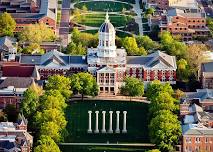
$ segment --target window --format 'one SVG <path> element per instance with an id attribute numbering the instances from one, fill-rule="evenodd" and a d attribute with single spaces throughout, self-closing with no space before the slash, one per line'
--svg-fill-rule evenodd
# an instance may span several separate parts
<path id="1" fill-rule="evenodd" d="M 162 78 L 163 83 L 164 81 L 165 83 L 166 78 L 164 75 Z"/>
<path id="2" fill-rule="evenodd" d="M 200 151 L 200 147 L 198 146 L 195 147 L 195 152 L 199 152 Z"/>
<path id="3" fill-rule="evenodd" d="M 186 143 L 191 143 L 191 138 L 190 137 L 186 137 Z"/>
<path id="4" fill-rule="evenodd" d="M 208 143 L 208 137 L 205 138 L 205 143 Z"/>
<path id="5" fill-rule="evenodd" d="M 147 76 L 147 81 L 150 81 L 150 76 Z"/>
<path id="6" fill-rule="evenodd" d="M 200 143 L 200 138 L 198 137 L 196 137 L 195 141 L 196 143 Z"/>

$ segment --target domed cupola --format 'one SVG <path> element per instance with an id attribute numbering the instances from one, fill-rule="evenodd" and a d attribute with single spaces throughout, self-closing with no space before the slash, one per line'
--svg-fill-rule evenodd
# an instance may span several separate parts
<path id="1" fill-rule="evenodd" d="M 100 50 L 98 55 L 101 56 L 103 56 L 103 52 L 105 57 L 114 57 L 116 55 L 115 52 L 116 48 L 115 43 L 115 30 L 114 26 L 110 23 L 109 18 L 108 11 L 106 14 L 106 18 L 104 23 L 100 26 L 99 33 L 99 42 L 98 49 Z"/>

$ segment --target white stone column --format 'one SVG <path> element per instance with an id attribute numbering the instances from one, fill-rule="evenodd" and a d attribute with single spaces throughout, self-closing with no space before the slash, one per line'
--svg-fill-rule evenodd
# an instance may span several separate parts
<path id="1" fill-rule="evenodd" d="M 117 118 L 116 121 L 116 131 L 114 132 L 119 133 L 120 133 L 119 124 L 119 117 L 120 111 L 116 111 Z"/>
<path id="2" fill-rule="evenodd" d="M 88 111 L 89 117 L 89 121 L 88 125 L 89 123 L 88 131 L 86 132 L 91 133 L 92 133 L 91 124 L 91 117 L 92 111 Z"/>
<path id="3" fill-rule="evenodd" d="M 98 124 L 98 117 L 99 111 L 95 111 L 96 117 L 96 125 L 94 133 L 99 133 Z"/>
<path id="4" fill-rule="evenodd" d="M 109 111 L 110 116 L 109 127 L 108 133 L 113 133 L 112 126 L 112 117 L 113 111 Z"/>
<path id="5" fill-rule="evenodd" d="M 126 124 L 126 119 L 127 111 L 123 111 L 123 128 L 122 133 L 127 133 Z"/>
<path id="6" fill-rule="evenodd" d="M 102 131 L 100 132 L 105 133 L 106 133 L 105 124 L 105 117 L 106 111 L 102 111 Z"/>

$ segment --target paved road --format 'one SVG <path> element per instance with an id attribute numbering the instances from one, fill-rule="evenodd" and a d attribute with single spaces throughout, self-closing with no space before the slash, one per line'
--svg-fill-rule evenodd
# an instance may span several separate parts
<path id="1" fill-rule="evenodd" d="M 68 45 L 69 41 L 69 30 L 70 14 L 70 6 L 71 0 L 63 0 L 62 3 L 61 15 L 61 19 L 59 29 L 59 35 L 62 40 L 62 44 L 65 48 Z"/>
<path id="2" fill-rule="evenodd" d="M 143 31 L 142 16 L 141 17 L 142 9 L 141 11 L 140 6 L 139 1 L 141 0 L 135 0 L 136 4 L 135 2 L 134 7 L 135 12 L 137 15 L 135 18 L 136 23 L 139 25 L 139 34 L 142 35 L 143 35 Z"/>

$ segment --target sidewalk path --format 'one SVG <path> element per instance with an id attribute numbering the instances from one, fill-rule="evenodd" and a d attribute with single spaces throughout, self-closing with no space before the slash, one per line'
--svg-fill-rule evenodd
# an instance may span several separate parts
<path id="1" fill-rule="evenodd" d="M 135 22 L 138 24 L 139 28 L 139 34 L 142 35 L 143 35 L 143 31 L 142 16 L 141 17 L 142 9 L 141 11 L 140 6 L 139 1 L 141 0 L 135 0 L 136 3 L 133 5 L 133 8 L 135 12 L 137 15 L 135 18 Z"/>

